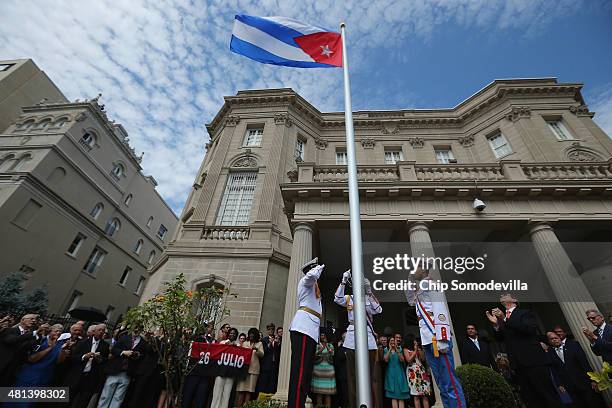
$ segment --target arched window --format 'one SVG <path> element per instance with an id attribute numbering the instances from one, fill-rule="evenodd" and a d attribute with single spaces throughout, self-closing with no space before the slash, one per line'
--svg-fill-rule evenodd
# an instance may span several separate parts
<path id="1" fill-rule="evenodd" d="M 154 217 L 152 216 L 150 216 L 147 222 L 146 226 L 150 228 L 152 224 Z"/>
<path id="2" fill-rule="evenodd" d="M 129 195 L 125 198 L 124 202 L 126 206 L 128 206 L 132 200 L 133 197 L 132 194 L 127 194 Z"/>
<path id="3" fill-rule="evenodd" d="M 59 119 L 54 123 L 54 127 L 60 128 L 64 126 L 69 121 L 68 118 L 64 117 L 63 117 Z"/>
<path id="4" fill-rule="evenodd" d="M 16 130 L 27 130 L 33 127 L 35 123 L 34 119 L 29 119 L 17 126 Z"/>
<path id="5" fill-rule="evenodd" d="M 45 118 L 47 119 L 43 119 L 37 126 L 36 129 L 40 130 L 45 129 L 51 124 L 51 119 L 49 118 Z"/>
<path id="6" fill-rule="evenodd" d="M 125 170 L 124 166 L 120 163 L 115 163 L 111 172 L 111 175 L 117 180 L 118 180 L 125 174 Z"/>
<path id="7" fill-rule="evenodd" d="M 104 207 L 102 203 L 97 203 L 93 208 L 90 213 L 91 216 L 95 219 L 97 219 L 101 213 Z"/>
<path id="8" fill-rule="evenodd" d="M 144 241 L 141 239 L 140 238 L 137 242 L 133 252 L 137 254 L 139 254 L 142 248 Z"/>
<path id="9" fill-rule="evenodd" d="M 79 141 L 79 144 L 85 148 L 87 150 L 91 150 L 96 143 L 96 139 L 95 135 L 91 132 L 86 131 L 83 135 Z"/>
<path id="10" fill-rule="evenodd" d="M 14 164 L 16 160 L 14 154 L 9 154 L 4 156 L 4 157 L 0 159 L 0 171 L 4 171 L 5 170 Z"/>
<path id="11" fill-rule="evenodd" d="M 107 225 L 105 229 L 105 231 L 110 237 L 114 236 L 116 232 L 120 229 L 121 224 L 117 218 L 113 218 Z"/>
<path id="12" fill-rule="evenodd" d="M 148 264 L 151 265 L 153 262 L 156 254 L 154 250 L 153 249 L 150 253 L 148 260 Z"/>
<path id="13" fill-rule="evenodd" d="M 61 167 L 56 167 L 49 176 L 48 179 L 49 182 L 54 184 L 59 182 L 59 181 L 65 177 L 66 173 L 65 169 Z"/>

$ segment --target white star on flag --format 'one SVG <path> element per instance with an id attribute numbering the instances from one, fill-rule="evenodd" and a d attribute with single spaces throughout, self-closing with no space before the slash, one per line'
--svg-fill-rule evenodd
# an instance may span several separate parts
<path id="1" fill-rule="evenodd" d="M 321 50 L 322 48 L 322 52 L 321 54 L 328 57 L 331 57 L 331 54 L 334 52 L 329 49 L 329 45 L 324 45 L 326 46 L 320 46 Z"/>

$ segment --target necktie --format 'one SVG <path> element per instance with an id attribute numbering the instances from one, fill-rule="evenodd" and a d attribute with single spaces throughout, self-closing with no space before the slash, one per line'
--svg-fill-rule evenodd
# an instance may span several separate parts
<path id="1" fill-rule="evenodd" d="M 506 313 L 506 320 L 507 320 L 509 319 L 511 315 L 511 311 L 509 310 L 507 310 Z"/>
<path id="2" fill-rule="evenodd" d="M 556 348 L 557 355 L 558 355 L 561 360 L 561 361 L 565 362 L 564 360 L 564 356 L 562 347 L 557 347 L 559 348 Z"/>
<path id="3" fill-rule="evenodd" d="M 597 336 L 600 337 L 601 337 L 602 333 L 602 331 L 603 331 L 601 327 L 598 327 L 597 330 Z"/>
<path id="4" fill-rule="evenodd" d="M 480 348 L 479 343 L 477 338 L 475 341 L 474 339 L 474 343 L 478 350 L 480 351 Z"/>

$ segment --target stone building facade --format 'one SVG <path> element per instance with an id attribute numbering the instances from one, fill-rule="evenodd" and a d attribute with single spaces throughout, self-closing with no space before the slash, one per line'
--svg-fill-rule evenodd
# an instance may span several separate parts
<path id="1" fill-rule="evenodd" d="M 453 108 L 354 112 L 354 119 L 363 234 L 365 241 L 406 243 L 414 253 L 432 253 L 432 243 L 440 241 L 511 241 L 532 243 L 546 277 L 556 296 L 568 298 L 568 291 L 585 301 L 532 305 L 541 318 L 543 330 L 552 322 L 566 325 L 581 342 L 580 327 L 587 325 L 583 310 L 597 306 L 610 314 L 610 260 L 595 270 L 582 271 L 580 283 L 568 288 L 566 275 L 577 273 L 563 242 L 611 242 L 612 220 L 612 140 L 592 121 L 593 116 L 582 97 L 580 83 L 558 83 L 555 78 L 496 80 Z M 320 282 L 325 299 L 323 320 L 342 328 L 343 311 L 333 304 L 332 293 L 350 263 L 348 202 L 344 113 L 322 113 L 290 89 L 246 90 L 225 98 L 225 104 L 207 128 L 212 139 L 184 209 L 175 235 L 154 269 L 144 297 L 152 296 L 167 281 L 182 271 L 194 287 L 213 284 L 229 286 L 239 297 L 230 301 L 231 323 L 243 330 L 251 326 L 263 328 L 270 321 L 288 326 L 296 307 L 295 288 L 300 277 L 299 266 L 316 255 L 328 266 Z M 375 321 L 376 331 L 388 326 L 404 332 L 415 328 L 406 304 L 394 304 Z M 476 303 L 450 307 L 456 334 L 469 322 L 486 325 L 483 307 Z M 283 348 L 279 393 L 287 392 L 288 348 Z M 473 209 L 475 194 L 488 204 L 483 212 Z"/>
<path id="2" fill-rule="evenodd" d="M 177 218 L 155 189 L 156 183 L 153 177 L 142 174 L 141 159 L 128 144 L 128 134 L 122 126 L 110 120 L 98 99 L 69 102 L 31 60 L 0 61 L 0 66 L 8 66 L 0 74 L 0 117 L 9 124 L 0 131 L 0 276 L 20 270 L 28 276 L 26 289 L 46 284 L 49 294 L 49 309 L 50 313 L 63 314 L 76 306 L 90 306 L 104 311 L 110 321 L 116 321 L 130 307 L 138 304 L 148 277 L 148 268 L 157 261 L 177 224 Z"/>

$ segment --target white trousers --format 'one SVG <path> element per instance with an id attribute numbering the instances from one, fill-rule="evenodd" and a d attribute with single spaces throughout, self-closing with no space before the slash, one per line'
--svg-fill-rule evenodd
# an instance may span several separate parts
<path id="1" fill-rule="evenodd" d="M 211 404 L 211 408 L 228 408 L 231 393 L 234 382 L 234 378 L 228 377 L 216 377 L 214 384 L 212 400 Z"/>

